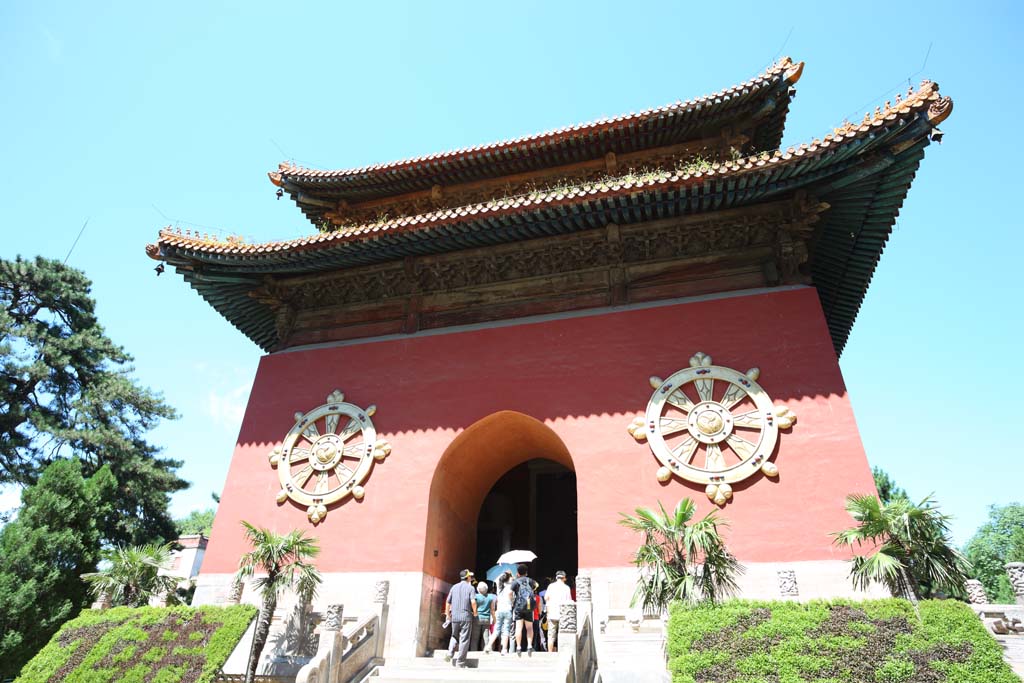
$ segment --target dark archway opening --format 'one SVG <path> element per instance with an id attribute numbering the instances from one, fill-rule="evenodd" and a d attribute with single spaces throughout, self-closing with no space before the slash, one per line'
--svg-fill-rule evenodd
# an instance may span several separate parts
<path id="1" fill-rule="evenodd" d="M 537 560 L 530 564 L 530 574 L 539 581 L 554 574 L 557 570 L 564 570 L 569 577 L 576 577 L 578 568 L 577 503 L 576 475 L 572 470 L 551 460 L 536 458 L 519 464 L 508 471 L 493 485 L 481 505 L 477 523 L 475 567 L 481 578 L 503 552 L 513 549 L 530 549 L 538 555 Z"/>

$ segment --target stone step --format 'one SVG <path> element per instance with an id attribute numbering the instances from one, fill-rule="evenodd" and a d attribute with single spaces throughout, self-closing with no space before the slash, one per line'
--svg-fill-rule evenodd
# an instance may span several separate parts
<path id="1" fill-rule="evenodd" d="M 497 653 L 487 655 L 477 652 L 472 652 L 467 654 L 467 666 L 474 669 L 485 670 L 518 669 L 525 667 L 532 669 L 547 668 L 561 668 L 562 664 L 557 653 L 535 653 L 531 656 L 510 654 L 503 656 Z M 444 661 L 445 651 L 437 652 L 431 657 L 414 657 L 392 658 L 387 660 L 386 666 L 397 669 L 402 668 L 415 669 L 427 667 L 451 667 L 450 663 Z"/>
<path id="2" fill-rule="evenodd" d="M 530 655 L 524 652 L 521 657 L 511 653 L 503 657 L 498 653 L 494 652 L 488 654 L 477 651 L 472 651 L 467 654 L 467 662 L 488 662 L 494 660 L 500 661 L 512 659 L 517 660 L 519 659 L 540 662 L 546 662 L 553 663 L 559 661 L 559 654 L 555 653 L 535 651 Z M 444 650 L 435 650 L 430 658 L 412 658 L 418 660 L 423 660 L 430 659 L 443 661 L 448 652 Z"/>
<path id="3" fill-rule="evenodd" d="M 437 683 L 467 683 L 472 682 L 487 683 L 496 682 L 549 683 L 553 681 L 564 680 L 564 673 L 559 669 L 544 667 L 537 669 L 530 667 L 513 667 L 497 670 L 481 670 L 474 668 L 457 669 L 450 665 L 434 666 L 392 668 L 386 665 L 377 671 L 376 675 L 370 678 L 367 683 L 421 683 L 428 680 Z"/>
<path id="4" fill-rule="evenodd" d="M 531 656 L 524 653 L 521 657 L 514 655 L 501 656 L 495 653 L 470 652 L 467 656 L 467 667 L 463 669 L 456 668 L 444 660 L 446 652 L 442 650 L 434 653 L 432 657 L 398 658 L 389 660 L 367 683 L 408 683 L 426 681 L 461 683 L 472 681 L 488 682 L 519 681 L 526 683 L 555 681 L 564 680 L 564 663 L 557 653 L 535 653 Z"/>
<path id="5" fill-rule="evenodd" d="M 638 633 L 630 632 L 621 632 L 619 633 L 609 633 L 601 634 L 598 638 L 599 641 L 632 642 L 648 642 L 655 641 L 659 642 L 665 638 L 661 633 L 650 632 L 648 633 L 642 632 Z"/>
<path id="6" fill-rule="evenodd" d="M 642 669 L 630 666 L 623 667 L 613 665 L 608 667 L 601 665 L 601 677 L 602 683 L 671 683 L 671 674 L 665 669 L 644 668 Z"/>
<path id="7" fill-rule="evenodd" d="M 428 681 L 435 683 L 550 683 L 563 681 L 565 676 L 554 672 L 547 672 L 537 675 L 518 672 L 509 672 L 498 674 L 494 672 L 477 672 L 470 670 L 461 670 L 453 669 L 449 671 L 407 672 L 384 673 L 372 678 L 367 679 L 367 683 L 421 683 Z"/>

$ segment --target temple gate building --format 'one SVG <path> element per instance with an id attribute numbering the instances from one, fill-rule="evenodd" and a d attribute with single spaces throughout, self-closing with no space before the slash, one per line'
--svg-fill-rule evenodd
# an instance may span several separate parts
<path id="1" fill-rule="evenodd" d="M 146 253 L 174 268 L 208 303 L 263 350 L 196 590 L 199 604 L 226 601 L 244 544 L 241 519 L 282 532 L 300 528 L 319 538 L 324 583 L 316 605 L 343 603 L 347 615 L 370 609 L 376 581 L 390 580 L 387 652 L 413 655 L 438 645 L 442 597 L 462 567 L 485 571 L 505 549 L 529 548 L 538 554 L 532 575 L 590 576 L 595 619 L 626 609 L 635 583 L 631 555 L 641 540 L 618 523 L 620 513 L 690 497 L 728 520 L 727 544 L 743 563 L 742 595 L 755 598 L 852 596 L 846 552 L 833 546 L 831 533 L 849 525 L 843 498 L 875 487 L 837 362 L 895 219 L 928 145 L 953 105 L 928 81 L 858 120 L 799 147 L 777 149 L 803 64 L 784 59 L 754 79 L 706 97 L 500 143 L 357 169 L 326 172 L 283 164 L 269 178 L 312 222 L 310 237 L 258 245 L 165 228 Z"/>

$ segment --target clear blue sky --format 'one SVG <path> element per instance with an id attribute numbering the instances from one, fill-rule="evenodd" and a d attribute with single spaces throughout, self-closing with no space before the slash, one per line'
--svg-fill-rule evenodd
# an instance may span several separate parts
<path id="1" fill-rule="evenodd" d="M 260 352 L 171 273 L 157 279 L 143 249 L 168 222 L 222 229 L 256 240 L 298 236 L 312 230 L 291 201 L 277 201 L 265 174 L 285 159 L 327 168 L 351 167 L 502 139 L 714 92 L 755 75 L 782 53 L 808 62 L 786 128 L 785 145 L 818 137 L 926 76 L 956 101 L 943 144 L 929 148 L 841 361 L 870 461 L 888 471 L 916 497 L 932 492 L 955 518 L 955 537 L 962 543 L 985 518 L 987 504 L 1024 499 L 1024 450 L 1019 439 L 1024 403 L 1020 387 L 1022 225 L 1016 142 L 1021 112 L 1022 10 L 1013 3 L 807 3 L 388 3 L 63 3 L 0 2 L 0 157 L 3 161 L 0 255 L 65 257 L 84 221 L 90 222 L 69 261 L 92 277 L 101 319 L 111 336 L 135 355 L 139 381 L 162 391 L 183 417 L 158 429 L 151 438 L 186 463 L 183 473 L 195 486 L 173 499 L 177 515 L 210 503 L 209 492 L 221 489 Z"/>

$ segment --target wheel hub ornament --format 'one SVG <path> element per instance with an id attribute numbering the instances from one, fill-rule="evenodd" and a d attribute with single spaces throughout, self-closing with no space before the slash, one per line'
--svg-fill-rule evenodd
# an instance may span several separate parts
<path id="1" fill-rule="evenodd" d="M 326 398 L 328 402 L 306 413 L 296 412 L 296 422 L 280 446 L 273 449 L 269 455 L 270 464 L 277 469 L 282 489 L 277 494 L 277 503 L 282 504 L 289 499 L 306 506 L 309 519 L 315 526 L 327 516 L 327 506 L 351 496 L 360 501 L 366 495 L 363 485 L 375 462 L 383 461 L 392 449 L 386 441 L 377 439 L 371 417 L 376 413 L 376 406 L 372 405 L 365 409 L 345 402 L 343 393 L 336 389 Z"/>
<path id="2" fill-rule="evenodd" d="M 658 481 L 665 482 L 675 475 L 692 482 L 706 485 L 706 495 L 718 505 L 724 505 L 733 495 L 732 484 L 747 478 L 759 471 L 770 477 L 778 476 L 778 467 L 769 460 L 776 446 L 780 429 L 790 429 L 797 419 L 787 406 L 774 406 L 766 391 L 756 382 L 761 372 L 756 367 L 742 373 L 730 368 L 712 365 L 711 356 L 698 352 L 689 360 L 689 366 L 666 379 L 651 377 L 649 381 L 655 390 L 648 404 L 645 416 L 635 418 L 628 427 L 629 433 L 639 441 L 648 441 L 654 454 L 662 465 L 657 472 Z"/>

